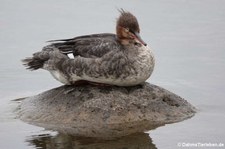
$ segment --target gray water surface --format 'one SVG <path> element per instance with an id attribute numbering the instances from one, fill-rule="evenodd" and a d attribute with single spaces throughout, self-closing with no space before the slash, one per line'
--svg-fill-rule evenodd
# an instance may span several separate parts
<path id="1" fill-rule="evenodd" d="M 0 56 L 0 142 L 0 149 L 13 149 L 56 148 L 60 148 L 83 147 L 75 145 L 82 144 L 86 148 L 94 148 L 98 147 L 117 148 L 121 147 L 121 144 L 126 144 L 126 138 L 112 142 L 104 142 L 85 140 L 71 136 L 64 135 L 38 127 L 26 124 L 16 118 L 13 112 L 17 106 L 17 102 L 11 100 L 28 96 L 32 96 L 44 91 L 62 85 L 52 78 L 48 72 L 41 70 L 34 72 L 27 71 L 21 64 L 20 60 L 39 50 L 45 45 L 48 40 L 55 39 L 68 38 L 80 35 L 105 32 L 114 32 L 116 20 L 119 14 L 117 8 L 123 8 L 132 12 L 138 18 L 141 29 L 141 36 L 145 41 L 153 50 L 156 60 L 156 66 L 153 74 L 148 81 L 165 88 L 181 96 L 198 108 L 198 112 L 195 117 L 179 123 L 167 125 L 148 132 L 148 135 L 142 134 L 139 136 L 135 136 L 129 147 L 169 149 L 179 148 L 179 142 L 183 145 L 190 143 L 221 143 L 225 144 L 225 130 L 224 126 L 225 120 L 225 14 L 225 0 L 144 0 L 140 1 L 132 0 L 115 0 L 111 1 L 99 0 L 70 0 L 64 1 L 54 0 L 41 0 L 37 1 L 23 0 L 18 1 L 8 0 L 0 0 L 0 45 L 1 49 Z"/>

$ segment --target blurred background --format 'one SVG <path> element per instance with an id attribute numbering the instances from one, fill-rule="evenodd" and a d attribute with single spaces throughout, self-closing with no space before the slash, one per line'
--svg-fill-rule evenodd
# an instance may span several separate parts
<path id="1" fill-rule="evenodd" d="M 71 136 L 61 135 L 53 131 L 47 131 L 43 128 L 38 127 L 26 124 L 17 119 L 13 112 L 18 104 L 12 100 L 34 95 L 52 88 L 62 85 L 58 82 L 46 71 L 40 70 L 33 72 L 28 71 L 22 66 L 21 59 L 31 56 L 35 52 L 41 50 L 48 40 L 56 39 L 69 38 L 81 35 L 106 32 L 113 33 L 115 32 L 116 19 L 119 15 L 118 9 L 122 8 L 133 13 L 138 19 L 141 30 L 141 35 L 143 39 L 153 50 L 156 61 L 156 65 L 153 74 L 147 81 L 165 88 L 184 98 L 198 108 L 198 113 L 193 118 L 179 123 L 167 125 L 148 132 L 148 136 L 136 136 L 136 138 L 146 138 L 144 139 L 133 139 L 133 146 L 128 146 L 130 148 L 144 144 L 142 147 L 170 149 L 179 148 L 178 143 L 221 143 L 225 144 L 224 140 L 225 136 L 224 124 L 225 120 L 225 23 L 225 0 L 159 0 L 155 1 L 151 0 L 113 0 L 109 1 L 101 0 L 69 0 L 65 1 L 55 0 L 41 0 L 37 1 L 25 0 L 16 1 L 10 0 L 0 0 L 0 98 L 1 102 L 0 107 L 0 148 L 7 149 L 57 148 L 51 146 L 49 142 L 54 142 L 55 138 L 60 138 L 55 144 L 62 144 L 58 148 L 68 148 L 75 147 L 76 142 L 80 143 L 80 138 L 71 138 Z M 114 145 L 123 142 L 104 143 L 97 146 L 100 148 L 105 146 L 114 148 L 119 146 Z M 86 143 L 84 140 L 83 145 L 87 148 L 91 148 L 94 143 Z M 141 140 L 146 142 L 137 142 Z"/>

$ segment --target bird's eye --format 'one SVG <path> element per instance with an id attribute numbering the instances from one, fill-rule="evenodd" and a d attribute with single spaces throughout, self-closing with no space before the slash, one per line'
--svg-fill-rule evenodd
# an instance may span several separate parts
<path id="1" fill-rule="evenodd" d="M 125 32 L 129 32 L 129 28 L 125 28 Z"/>

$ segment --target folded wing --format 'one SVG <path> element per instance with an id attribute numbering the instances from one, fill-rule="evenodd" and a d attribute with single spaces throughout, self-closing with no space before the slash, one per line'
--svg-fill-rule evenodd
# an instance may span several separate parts
<path id="1" fill-rule="evenodd" d="M 104 34 L 93 34 L 91 35 L 81 36 L 69 39 L 53 40 L 49 42 L 53 42 L 50 46 L 54 47 L 54 48 L 59 50 L 61 52 L 66 55 L 71 55 L 72 53 L 74 57 L 79 56 L 87 58 L 99 58 L 103 56 L 109 52 L 114 49 L 117 49 L 120 45 L 117 40 L 115 34 L 106 33 Z M 42 49 L 45 50 L 45 47 Z"/>

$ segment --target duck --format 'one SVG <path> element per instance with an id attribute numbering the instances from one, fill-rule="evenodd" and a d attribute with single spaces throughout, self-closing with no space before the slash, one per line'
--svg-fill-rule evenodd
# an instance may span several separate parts
<path id="1" fill-rule="evenodd" d="M 154 69 L 155 61 L 151 48 L 143 41 L 140 35 L 140 27 L 137 19 L 133 14 L 122 9 L 119 10 L 120 14 L 116 22 L 116 33 L 104 33 L 85 35 L 67 39 L 51 40 L 49 45 L 43 47 L 41 51 L 34 53 L 31 57 L 27 57 L 21 61 L 26 68 L 30 70 L 34 70 L 43 69 L 49 71 L 54 78 L 65 85 L 69 85 L 80 84 L 77 82 L 88 82 L 100 85 L 133 86 L 143 83 L 150 77 Z"/>

